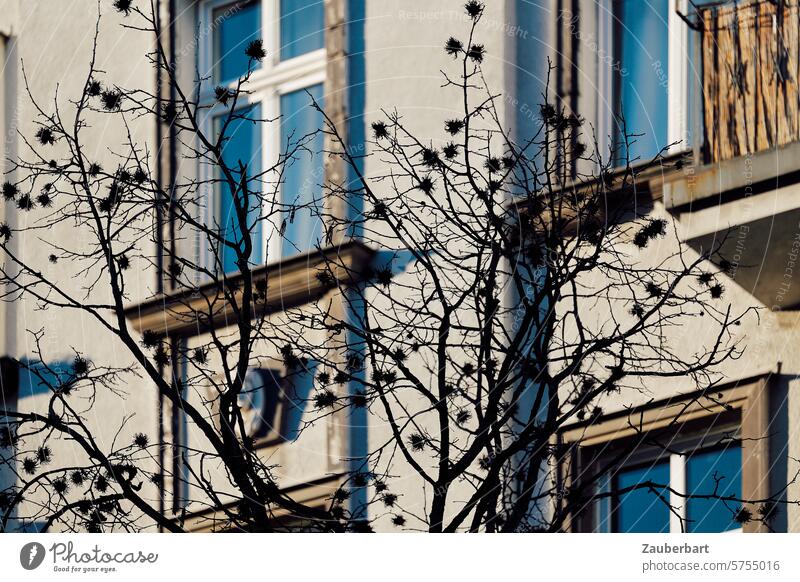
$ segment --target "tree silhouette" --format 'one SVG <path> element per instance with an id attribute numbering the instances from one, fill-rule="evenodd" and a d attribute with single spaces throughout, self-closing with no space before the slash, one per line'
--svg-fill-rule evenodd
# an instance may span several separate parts
<path id="1" fill-rule="evenodd" d="M 713 405 L 722 377 L 718 366 L 744 352 L 735 328 L 754 310 L 737 311 L 727 301 L 721 276 L 709 261 L 714 252 L 691 254 L 637 186 L 637 175 L 671 161 L 662 154 L 644 164 L 625 158 L 635 135 L 626 131 L 619 146 L 602 152 L 581 118 L 542 97 L 539 133 L 519 140 L 506 130 L 482 73 L 486 50 L 476 39 L 484 5 L 473 0 L 464 6 L 471 23 L 467 41 L 450 37 L 443 47 L 454 63 L 441 91 L 461 108 L 441 125 L 442 139 L 434 143 L 416 137 L 398 113 L 389 111 L 373 125 L 369 152 L 360 158 L 348 148 L 341 128 L 325 115 L 326 155 L 340 158 L 356 178 L 348 183 L 325 183 L 325 200 L 307 205 L 325 224 L 328 246 L 316 248 L 313 277 L 343 299 L 345 310 L 325 301 L 310 301 L 275 312 L 265 307 L 269 285 L 254 262 L 254 236 L 268 222 L 278 234 L 297 206 L 280 201 L 284 170 L 315 136 L 293 136 L 269 168 L 249 172 L 247 160 L 227 160 L 222 151 L 234 123 L 275 124 L 236 106 L 246 100 L 251 74 L 265 52 L 260 40 L 247 45 L 248 71 L 232 87 L 215 86 L 216 107 L 227 112 L 217 134 L 209 134 L 202 119 L 209 114 L 197 97 L 209 79 L 184 92 L 163 44 L 158 19 L 132 2 L 114 2 L 133 28 L 158 39 L 150 59 L 172 87 L 174 98 L 111 84 L 90 60 L 82 93 L 66 105 L 39 106 L 36 135 L 22 137 L 28 151 L 13 161 L 15 181 L 3 184 L 5 202 L 30 216 L 23 226 L 0 225 L 0 280 L 6 302 L 24 299 L 47 311 L 87 313 L 126 348 L 132 364 L 114 367 L 77 351 L 69 369 L 50 369 L 42 344 L 48 330 L 33 332 L 37 360 L 15 362 L 50 390 L 46 411 L 4 410 L 3 460 L 18 478 L 0 497 L 3 528 L 34 519 L 65 530 L 185 530 L 187 516 L 213 509 L 218 530 L 271 531 L 282 530 L 369 531 L 376 520 L 387 519 L 396 527 L 432 531 L 559 531 L 568 519 L 611 494 L 596 488 L 600 478 L 640 445 L 669 447 L 642 430 L 599 471 L 566 485 L 558 472 L 577 445 L 558 440 L 565 427 L 600 421 L 608 398 L 624 402 L 656 378 L 691 377 L 699 389 L 692 401 Z M 242 405 L 248 369 L 261 365 L 266 345 L 280 355 L 288 379 L 313 376 L 314 390 L 298 397 L 311 409 L 298 422 L 298 435 L 330 416 L 380 428 L 322 507 L 301 503 L 280 487 L 272 462 L 258 454 Z M 137 431 L 129 442 L 100 441 L 88 416 L 100 392 L 127 399 L 126 382 L 141 377 L 202 437 L 202 443 L 166 443 L 184 468 L 178 472 L 150 435 Z M 165 185 L 153 178 L 153 147 L 133 140 L 113 146 L 118 166 L 105 169 L 86 155 L 88 126 L 110 115 L 127 126 L 132 119 L 152 118 L 172 129 L 186 161 L 209 170 Z M 127 320 L 131 281 L 143 270 L 157 273 L 173 287 L 170 316 L 199 322 L 207 339 L 189 348 L 147 329 L 140 335 Z M 771 521 L 781 494 L 757 500 L 727 495 L 717 490 L 701 496 L 723 502 L 736 520 Z M 83 296 L 73 295 L 10 243 L 49 247 L 49 262 L 65 265 L 83 285 Z M 207 220 L 202 193 L 221 187 L 232 194 L 233 224 Z M 673 331 L 702 316 L 708 336 L 690 351 L 674 343 Z M 190 490 L 188 505 L 161 508 L 154 493 L 165 478 Z M 343 232 L 376 252 L 368 268 L 357 267 L 343 258 Z M 207 260 L 175 251 L 178 239 L 200 239 Z M 72 463 L 55 458 L 47 443 L 67 440 L 76 448 Z M 74 240 L 50 240 L 47 231 L 65 223 L 82 235 Z M 630 487 L 658 492 L 663 503 L 670 484 L 647 481 Z M 234 255 L 239 275 L 224 275 L 223 250 Z M 169 216 L 176 227 L 169 240 L 155 217 Z M 212 387 L 207 399 L 189 398 L 199 385 Z M 178 360 L 186 362 L 186 376 L 176 374 Z M 679 413 L 664 431 L 684 422 Z M 330 201 L 349 210 L 345 219 Z"/>

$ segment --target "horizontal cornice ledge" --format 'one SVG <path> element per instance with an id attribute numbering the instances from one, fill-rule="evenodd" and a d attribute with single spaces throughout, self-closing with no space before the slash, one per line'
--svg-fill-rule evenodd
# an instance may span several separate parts
<path id="1" fill-rule="evenodd" d="M 567 192 L 571 197 L 578 194 L 596 194 L 600 192 L 606 197 L 596 218 L 607 221 L 606 211 L 611 208 L 628 207 L 644 209 L 651 208 L 653 202 L 662 200 L 665 185 L 678 180 L 693 172 L 693 153 L 688 150 L 662 156 L 658 159 L 634 163 L 629 166 L 612 169 L 600 176 L 570 181 L 560 187 L 555 187 L 550 191 L 554 195 Z M 559 228 L 563 236 L 573 236 L 578 232 L 580 217 L 575 215 L 574 211 L 565 208 L 559 210 L 561 224 Z M 528 201 L 522 197 L 509 203 L 509 210 L 521 219 L 529 212 Z M 546 213 L 544 219 L 549 223 Z"/>
<path id="2" fill-rule="evenodd" d="M 276 263 L 260 266 L 252 270 L 254 287 L 260 281 L 266 281 L 266 299 L 255 303 L 254 318 L 312 302 L 338 286 L 351 286 L 362 281 L 376 251 L 355 239 L 342 244 L 308 252 Z M 125 308 L 125 317 L 137 332 L 149 331 L 161 337 L 182 337 L 198 335 L 212 328 L 225 327 L 236 321 L 233 307 L 225 297 L 223 285 L 235 290 L 236 297 L 241 297 L 243 276 L 238 273 L 227 277 L 222 281 L 214 281 L 193 289 L 187 288 L 156 296 Z M 317 276 L 327 268 L 333 277 Z"/>

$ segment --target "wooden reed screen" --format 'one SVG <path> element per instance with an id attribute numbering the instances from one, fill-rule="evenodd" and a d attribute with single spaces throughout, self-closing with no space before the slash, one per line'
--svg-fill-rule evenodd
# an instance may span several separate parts
<path id="1" fill-rule="evenodd" d="M 800 72 L 799 48 L 800 12 L 797 0 L 743 0 L 698 9 L 702 51 L 704 146 L 703 157 L 708 164 L 778 147 L 800 139 L 800 109 L 798 87 Z"/>

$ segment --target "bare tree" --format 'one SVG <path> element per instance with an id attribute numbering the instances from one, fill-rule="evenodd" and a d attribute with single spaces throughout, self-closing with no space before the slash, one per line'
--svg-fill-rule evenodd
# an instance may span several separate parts
<path id="1" fill-rule="evenodd" d="M 97 427 L 86 421 L 99 392 L 125 397 L 124 385 L 142 375 L 205 439 L 201 450 L 186 448 L 172 453 L 182 458 L 197 457 L 200 466 L 215 465 L 223 482 L 212 487 L 204 474 L 191 476 L 191 487 L 203 491 L 199 506 L 221 508 L 229 528 L 262 531 L 275 529 L 271 516 L 275 507 L 329 530 L 344 527 L 330 512 L 298 504 L 277 488 L 266 460 L 260 459 L 247 438 L 239 403 L 247 370 L 255 361 L 254 344 L 269 341 L 270 330 L 265 325 L 266 282 L 254 280 L 256 238 L 267 223 L 278 233 L 297 205 L 282 204 L 279 193 L 285 169 L 313 136 L 293 136 L 271 167 L 250 170 L 250 160 L 230 159 L 224 150 L 236 123 L 274 123 L 236 105 L 246 100 L 251 74 L 265 53 L 260 39 L 247 45 L 248 71 L 232 86 L 213 88 L 217 103 L 209 108 L 198 103 L 200 91 L 209 89 L 210 79 L 201 76 L 188 92 L 181 87 L 153 4 L 147 12 L 120 0 L 114 7 L 131 19 L 124 28 L 153 36 L 157 45 L 148 57 L 172 89 L 172 99 L 145 90 L 115 86 L 96 66 L 98 20 L 92 57 L 79 95 L 65 104 L 58 97 L 46 106 L 28 93 L 38 112 L 36 136 L 20 136 L 28 150 L 12 162 L 16 180 L 3 184 L 4 202 L 31 216 L 24 227 L 0 226 L 3 263 L 0 269 L 4 301 L 24 300 L 41 309 L 88 314 L 125 346 L 133 363 L 115 368 L 76 352 L 70 370 L 49 369 L 40 341 L 47 330 L 33 330 L 37 359 L 17 362 L 51 390 L 47 409 L 37 413 L 4 410 L 3 447 L 14 452 L 3 463 L 17 476 L 17 484 L 2 492 L 2 526 L 4 530 L 23 500 L 31 500 L 27 514 L 17 514 L 17 521 L 45 520 L 68 529 L 138 529 L 154 525 L 169 531 L 182 531 L 181 517 L 159 507 L 155 487 L 166 479 L 182 480 L 149 435 L 137 434 L 133 442 L 113 442 L 110 447 L 94 438 Z M 178 302 L 177 312 L 200 294 L 205 305 L 190 316 L 201 324 L 226 308 L 235 314 L 224 331 L 209 327 L 209 344 L 182 351 L 159 334 L 145 332 L 141 338 L 125 317 L 130 285 L 144 270 L 170 282 L 166 288 L 203 289 Z M 157 182 L 151 163 L 161 144 L 136 144 L 130 125 L 143 117 L 168 127 L 187 158 L 202 168 L 194 179 L 175 176 L 173 183 Z M 111 116 L 129 130 L 127 143 L 107 145 L 119 161 L 116 167 L 104 168 L 86 155 L 89 127 Z M 66 276 L 82 282 L 80 294 L 71 294 L 66 286 L 10 244 L 16 238 L 24 245 L 41 244 L 51 249 L 49 261 L 67 267 Z M 50 442 L 58 440 L 74 443 L 80 463 L 70 468 L 53 462 Z M 228 192 L 231 212 L 222 218 L 207 219 L 205 192 Z M 216 395 L 200 405 L 188 398 L 185 384 L 203 380 Z M 176 253 L 176 241 L 190 237 L 200 240 L 204 251 L 196 256 Z M 47 232 L 67 224 L 82 236 L 56 241 Z M 222 256 L 232 256 L 239 275 L 226 278 Z M 204 122 L 211 110 L 226 112 L 211 131 Z M 176 361 L 192 363 L 188 379 L 177 377 Z M 164 235 L 167 214 L 175 231 Z"/>
<path id="2" fill-rule="evenodd" d="M 474 0 L 464 6 L 473 23 L 467 41 L 446 40 L 456 73 L 444 72 L 444 94 L 457 96 L 461 111 L 443 124 L 444 141 L 438 146 L 416 137 L 396 112 L 374 123 L 369 162 L 381 170 L 368 177 L 337 126 L 326 116 L 327 155 L 341 158 L 357 178 L 352 184 L 326 183 L 325 198 L 308 205 L 325 223 L 329 242 L 349 233 L 380 253 L 366 272 L 345 261 L 335 247 L 318 247 L 318 281 L 338 291 L 347 309 L 313 301 L 269 315 L 266 282 L 255 265 L 254 239 L 268 223 L 278 237 L 297 206 L 281 201 L 284 171 L 314 136 L 293 136 L 269 168 L 250 169 L 247 160 L 230 160 L 224 152 L 231 125 L 276 123 L 236 106 L 246 98 L 252 68 L 266 55 L 259 40 L 246 47 L 250 68 L 233 87 L 216 87 L 214 111 L 226 111 L 222 123 L 209 134 L 199 94 L 211 82 L 202 76 L 188 92 L 180 85 L 155 14 L 119 0 L 114 6 L 131 18 L 127 27 L 158 39 L 150 58 L 172 88 L 171 96 L 112 85 L 90 61 L 81 93 L 71 101 L 40 105 L 35 136 L 21 136 L 28 150 L 13 162 L 15 180 L 3 184 L 4 201 L 30 216 L 25 226 L 0 225 L 2 297 L 7 301 L 27 301 L 41 309 L 88 314 L 125 347 L 132 363 L 124 367 L 96 361 L 77 351 L 70 369 L 50 369 L 41 346 L 34 361 L 16 362 L 50 389 L 46 411 L 3 410 L 3 462 L 17 482 L 0 493 L 2 528 L 35 519 L 66 530 L 184 530 L 186 514 L 213 510 L 217 529 L 265 531 L 300 528 L 330 531 L 369 530 L 374 519 L 388 513 L 395 525 L 432 531 L 561 530 L 566 520 L 606 495 L 595 484 L 624 452 L 602 469 L 566 486 L 558 474 L 571 449 L 558 441 L 565 427 L 600 420 L 604 398 L 624 399 L 657 378 L 689 376 L 701 390 L 695 401 L 713 403 L 722 363 L 743 353 L 734 329 L 752 310 L 736 311 L 726 300 L 720 276 L 710 265 L 711 253 L 690 256 L 665 218 L 650 215 L 650 202 L 637 189 L 637 175 L 666 162 L 663 154 L 644 164 L 628 158 L 635 135 L 624 129 L 614 149 L 602 152 L 580 118 L 542 97 L 540 132 L 521 142 L 505 129 L 481 70 L 486 50 L 475 40 L 484 5 Z M 241 404 L 248 370 L 262 361 L 265 345 L 279 353 L 289 377 L 314 375 L 315 387 L 301 431 L 331 414 L 387 429 L 385 440 L 370 443 L 323 508 L 301 503 L 281 489 L 272 467 L 254 445 Z M 148 435 L 136 434 L 132 442 L 100 441 L 88 416 L 100 395 L 126 399 L 125 385 L 132 380 L 148 383 L 202 438 L 202 443 L 165 443 L 184 469 L 178 471 Z M 129 140 L 108 146 L 118 158 L 117 168 L 102 168 L 85 154 L 87 127 L 109 115 L 127 125 L 142 117 L 169 126 L 187 161 L 203 169 L 193 177 L 156 181 L 151 165 L 156 147 Z M 207 340 L 190 348 L 146 329 L 140 336 L 127 319 L 130 281 L 144 269 L 156 273 L 173 290 L 169 316 L 201 325 Z M 68 265 L 70 276 L 84 283 L 78 296 L 17 250 L 12 241 L 51 248 L 50 262 Z M 778 497 L 744 499 L 712 492 L 739 519 L 771 520 Z M 711 331 L 707 342 L 688 352 L 672 342 L 670 333 L 700 316 Z M 163 508 L 156 492 L 166 478 L 187 488 L 188 505 Z M 231 218 L 207 221 L 206 195 L 210 190 L 230 193 Z M 394 480 L 416 478 L 423 512 L 411 510 L 393 489 Z M 74 464 L 59 463 L 48 443 L 67 441 L 75 447 Z M 674 239 L 673 250 L 648 263 L 648 249 L 659 239 Z M 47 232 L 66 223 L 83 236 L 55 241 Z M 188 257 L 175 241 L 199 239 L 204 252 Z M 225 276 L 221 256 L 232 255 L 240 274 Z M 629 447 L 647 442 L 669 447 L 642 431 Z M 665 492 L 669 484 L 646 482 L 633 487 Z M 350 210 L 347 218 L 331 211 L 333 201 Z M 744 513 L 745 503 L 759 504 L 761 514 Z M 37 347 L 49 330 L 31 330 Z M 211 387 L 210 396 L 196 399 L 199 385 Z M 178 361 L 186 362 L 186 375 L 177 374 Z M 175 229 L 165 236 L 165 216 Z"/>
<path id="3" fill-rule="evenodd" d="M 486 49 L 475 39 L 484 4 L 472 0 L 464 6 L 473 23 L 466 40 L 450 38 L 443 47 L 455 65 L 444 73 L 443 97 L 460 109 L 452 119 L 442 120 L 442 137 L 436 144 L 415 135 L 396 111 L 373 123 L 369 177 L 362 172 L 363 160 L 348 153 L 340 130 L 329 119 L 325 129 L 357 179 L 349 186 L 329 184 L 327 194 L 352 209 L 353 221 L 326 215 L 326 223 L 358 233 L 366 244 L 381 249 L 384 260 L 373 265 L 372 284 L 342 291 L 351 306 L 346 319 L 319 312 L 315 318 L 333 334 L 323 346 L 291 342 L 298 352 L 325 367 L 314 402 L 323 413 L 354 406 L 367 408 L 368 422 L 388 426 L 384 439 L 370 443 L 359 478 L 375 481 L 364 506 L 374 505 L 373 515 L 389 514 L 396 525 L 431 531 L 558 531 L 612 493 L 599 487 L 600 481 L 640 446 L 671 450 L 667 435 L 686 421 L 681 411 L 658 435 L 641 430 L 612 456 L 567 482 L 563 473 L 580 443 L 562 444 L 560 436 L 567 427 L 588 427 L 602 419 L 604 402 L 621 403 L 624 411 L 658 379 L 690 378 L 699 391 L 680 406 L 714 406 L 723 376 L 719 365 L 740 357 L 745 349 L 735 329 L 747 318 L 758 316 L 755 307 L 737 309 L 725 299 L 724 272 L 727 261 L 714 248 L 698 255 L 680 243 L 673 221 L 654 212 L 650 194 L 639 186 L 638 176 L 686 161 L 661 151 L 653 160 L 632 159 L 637 136 L 620 117 L 613 146 L 602 152 L 595 134 L 579 116 L 541 96 L 539 133 L 521 141 L 506 130 L 482 71 Z M 759 500 L 724 494 L 717 476 L 714 490 L 694 496 L 648 480 L 612 494 L 620 495 L 638 488 L 651 491 L 677 515 L 668 495 L 718 499 L 738 522 L 773 520 L 781 492 Z M 677 331 L 702 317 L 706 333 L 689 349 L 679 344 Z M 407 481 L 412 474 L 419 486 L 406 503 L 390 490 L 393 482 Z M 305 309 L 285 337 L 296 338 L 309 315 Z M 355 386 L 346 398 L 337 394 L 336 384 Z M 720 442 L 735 443 L 738 437 L 728 433 Z M 344 266 L 330 261 L 331 273 Z"/>

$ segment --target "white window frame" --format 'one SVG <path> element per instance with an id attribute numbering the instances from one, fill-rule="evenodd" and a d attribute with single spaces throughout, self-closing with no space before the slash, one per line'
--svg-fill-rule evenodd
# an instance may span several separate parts
<path id="1" fill-rule="evenodd" d="M 739 428 L 738 424 L 726 424 L 702 434 L 695 434 L 675 438 L 669 442 L 670 453 L 665 455 L 663 450 L 651 447 L 632 453 L 615 471 L 623 470 L 628 467 L 638 466 L 665 461 L 669 462 L 670 488 L 670 506 L 677 510 L 670 512 L 669 533 L 682 533 L 682 523 L 687 519 L 686 494 L 686 462 L 691 453 L 698 452 L 712 448 L 727 436 L 738 438 Z M 592 512 L 592 529 L 597 532 L 610 532 L 612 528 L 610 506 L 612 497 L 607 497 L 596 502 Z M 603 477 L 599 487 L 601 492 L 610 492 L 614 478 Z M 601 517 L 603 510 L 601 504 L 605 504 L 608 517 L 607 523 L 601 524 Z M 742 532 L 742 528 L 734 528 L 723 533 L 733 533 Z M 742 469 L 737 477 L 742 480 Z"/>
<path id="2" fill-rule="evenodd" d="M 257 0 L 261 7 L 261 34 L 267 54 L 260 67 L 253 72 L 247 85 L 250 94 L 241 96 L 237 107 L 260 104 L 262 118 L 276 121 L 259 124 L 261 131 L 261 168 L 265 169 L 275 164 L 277 158 L 275 153 L 282 151 L 280 120 L 280 100 L 283 95 L 319 84 L 325 84 L 327 59 L 325 47 L 284 61 L 280 61 L 280 0 Z M 208 34 L 201 35 L 198 51 L 198 70 L 203 74 L 213 70 L 213 12 L 218 9 L 245 0 L 201 0 L 198 16 L 202 26 L 209 25 Z M 211 106 L 203 115 L 201 130 L 207 135 L 213 135 L 213 119 L 229 109 L 215 102 L 214 89 L 218 83 L 211 77 L 203 82 L 199 95 L 200 106 Z M 282 239 L 277 234 L 275 225 L 268 221 L 262 221 L 262 246 L 267 264 L 280 262 L 282 255 Z M 205 187 L 200 206 L 202 214 L 199 218 L 205 224 L 211 224 L 214 219 L 215 206 L 214 191 Z M 200 244 L 199 263 L 213 269 L 213 258 L 207 244 Z M 199 170 L 200 178 L 203 183 L 212 178 L 208 164 L 201 164 Z M 263 177 L 266 184 L 276 183 L 278 177 L 267 174 Z M 226 85 L 235 88 L 236 79 Z"/>
<path id="3" fill-rule="evenodd" d="M 675 153 L 692 149 L 696 135 L 689 139 L 689 129 L 688 116 L 690 109 L 695 105 L 688 94 L 689 62 L 695 58 L 690 52 L 688 25 L 678 15 L 677 10 L 686 15 L 688 8 L 688 0 L 672 0 L 668 15 L 668 53 L 667 76 L 668 116 L 667 143 L 681 142 L 671 148 L 666 153 Z M 615 0 L 598 0 L 597 11 L 598 54 L 597 65 L 599 94 L 608 98 L 598 100 L 597 115 L 601 152 L 607 152 L 613 145 L 612 136 L 615 124 L 614 115 L 617 107 L 614 89 L 615 76 L 612 67 L 622 65 L 616 61 L 617 56 L 614 51 L 614 35 L 616 28 L 616 16 L 613 12 Z M 612 65 L 603 62 L 599 55 L 613 55 Z M 606 105 L 611 102 L 611 109 Z"/>

